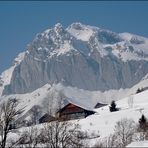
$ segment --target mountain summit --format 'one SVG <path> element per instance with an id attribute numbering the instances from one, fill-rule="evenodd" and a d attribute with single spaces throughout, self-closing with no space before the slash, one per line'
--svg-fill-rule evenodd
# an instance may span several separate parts
<path id="1" fill-rule="evenodd" d="M 92 26 L 86 25 L 79 23 L 74 23 L 69 26 L 64 30 L 63 26 L 59 23 L 54 26 L 54 27 L 36 35 L 35 39 L 26 47 L 26 51 L 19 55 L 20 58 L 16 58 L 14 65 L 10 69 L 3 72 L 0 78 L 0 90 L 3 95 L 10 94 L 18 94 L 31 92 L 43 86 L 48 83 L 52 85 L 60 83 L 65 86 L 69 86 L 76 87 L 80 89 L 88 90 L 92 91 L 97 90 L 104 91 L 112 89 L 128 88 L 138 83 L 148 72 L 148 39 L 140 36 L 127 33 L 117 33 L 107 30 Z"/>

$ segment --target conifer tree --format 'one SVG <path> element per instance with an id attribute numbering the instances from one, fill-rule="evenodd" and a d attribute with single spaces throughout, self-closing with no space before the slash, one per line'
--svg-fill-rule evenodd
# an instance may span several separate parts
<path id="1" fill-rule="evenodd" d="M 146 118 L 143 113 L 141 117 L 139 120 L 139 125 L 141 129 L 145 130 L 146 128 L 147 119 Z"/>
<path id="2" fill-rule="evenodd" d="M 110 112 L 112 112 L 117 111 L 116 104 L 114 100 L 111 102 L 110 108 L 109 106 Z"/>

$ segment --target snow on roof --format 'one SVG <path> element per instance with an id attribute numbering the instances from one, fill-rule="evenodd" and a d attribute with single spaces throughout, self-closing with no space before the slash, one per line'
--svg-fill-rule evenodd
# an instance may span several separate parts
<path id="1" fill-rule="evenodd" d="M 94 107 L 93 109 L 92 107 L 87 105 L 83 102 L 78 102 L 77 99 L 73 98 L 67 98 L 66 100 L 69 102 L 65 105 L 68 105 L 70 103 L 82 108 L 90 111 L 94 111 Z"/>

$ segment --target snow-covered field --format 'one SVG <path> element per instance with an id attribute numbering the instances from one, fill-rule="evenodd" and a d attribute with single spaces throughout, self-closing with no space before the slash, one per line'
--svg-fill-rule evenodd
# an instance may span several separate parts
<path id="1" fill-rule="evenodd" d="M 133 142 L 126 147 L 136 147 L 134 148 L 138 147 L 140 148 L 143 147 L 148 147 L 148 141 L 147 140 L 145 141 Z"/>
<path id="2" fill-rule="evenodd" d="M 144 114 L 147 118 L 148 110 L 148 90 L 132 96 L 133 97 L 128 97 L 123 99 L 116 102 L 118 108 L 119 106 L 120 110 L 116 112 L 110 112 L 109 110 L 109 106 L 101 107 L 103 108 L 96 109 L 97 113 L 94 115 L 88 116 L 87 118 L 77 121 L 81 126 L 84 131 L 88 131 L 88 133 L 95 133 L 97 134 L 99 130 L 100 137 L 103 138 L 107 137 L 114 132 L 114 127 L 117 121 L 118 121 L 124 118 L 133 119 L 138 125 L 138 121 L 142 114 Z M 90 143 L 93 145 L 96 141 L 97 143 L 98 138 L 90 141 Z M 133 106 L 131 105 L 129 105 L 129 100 L 132 99 L 133 99 Z"/>
<path id="3" fill-rule="evenodd" d="M 130 97 L 125 98 L 116 102 L 118 108 L 119 106 L 120 110 L 116 112 L 111 112 L 110 113 L 109 108 L 110 107 L 106 106 L 95 110 L 99 113 L 90 116 L 85 119 L 80 120 L 79 122 L 82 126 L 83 129 L 89 131 L 95 131 L 99 130 L 101 138 L 107 136 L 113 132 L 115 123 L 123 118 L 130 118 L 134 120 L 134 121 L 138 123 L 138 121 L 142 114 L 145 114 L 147 117 L 148 109 L 148 91 L 145 91 L 138 94 L 134 95 L 133 96 L 133 107 L 130 107 L 128 101 Z"/>

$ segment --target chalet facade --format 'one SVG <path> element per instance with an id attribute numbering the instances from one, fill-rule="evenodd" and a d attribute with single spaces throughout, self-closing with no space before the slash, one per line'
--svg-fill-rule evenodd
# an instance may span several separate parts
<path id="1" fill-rule="evenodd" d="M 57 117 L 63 119 L 69 120 L 71 119 L 75 119 L 84 118 L 95 113 L 94 111 L 85 109 L 84 108 L 74 104 L 70 103 L 67 104 L 67 105 L 60 109 L 57 113 Z"/>

